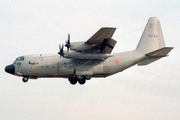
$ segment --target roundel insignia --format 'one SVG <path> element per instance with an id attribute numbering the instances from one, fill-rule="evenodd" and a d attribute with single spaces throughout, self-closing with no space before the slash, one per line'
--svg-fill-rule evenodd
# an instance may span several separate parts
<path id="1" fill-rule="evenodd" d="M 119 60 L 115 60 L 115 64 L 119 64 Z"/>

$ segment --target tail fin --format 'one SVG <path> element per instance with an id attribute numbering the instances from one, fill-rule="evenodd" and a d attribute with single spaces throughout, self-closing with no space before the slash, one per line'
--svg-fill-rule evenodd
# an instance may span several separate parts
<path id="1" fill-rule="evenodd" d="M 143 54 L 147 54 L 148 53 L 159 49 L 165 47 L 164 39 L 163 36 L 160 23 L 158 18 L 154 17 L 150 17 L 148 21 L 143 33 L 136 49 L 137 50 L 141 53 Z"/>

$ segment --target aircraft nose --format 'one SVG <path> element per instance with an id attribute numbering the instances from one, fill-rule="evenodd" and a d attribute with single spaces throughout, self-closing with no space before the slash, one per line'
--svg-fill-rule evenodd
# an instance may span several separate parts
<path id="1" fill-rule="evenodd" d="M 11 65 L 6 66 L 5 69 L 6 72 L 11 74 L 15 74 L 15 66 L 11 64 Z"/>

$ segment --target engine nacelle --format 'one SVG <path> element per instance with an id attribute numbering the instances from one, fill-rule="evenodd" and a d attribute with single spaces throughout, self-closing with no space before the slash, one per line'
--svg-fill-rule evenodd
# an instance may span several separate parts
<path id="1" fill-rule="evenodd" d="M 70 48 L 71 50 L 80 52 L 86 50 L 87 50 L 93 47 L 94 46 L 96 45 L 91 44 L 87 44 L 84 42 L 74 42 L 70 44 Z"/>

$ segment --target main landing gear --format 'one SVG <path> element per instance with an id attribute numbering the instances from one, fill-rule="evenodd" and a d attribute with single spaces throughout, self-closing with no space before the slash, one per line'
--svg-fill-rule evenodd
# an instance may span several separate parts
<path id="1" fill-rule="evenodd" d="M 75 76 L 77 77 L 72 78 L 68 78 L 70 83 L 73 85 L 75 85 L 77 82 L 82 85 L 85 84 L 86 80 L 89 80 L 93 77 L 90 75 L 85 75 L 87 76 L 80 75 Z"/>
<path id="2" fill-rule="evenodd" d="M 25 75 L 22 79 L 23 82 L 27 82 L 29 79 L 30 78 L 26 76 Z"/>

